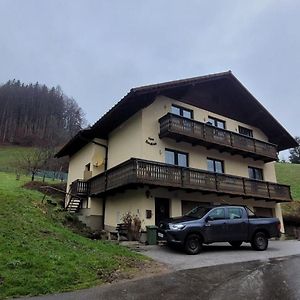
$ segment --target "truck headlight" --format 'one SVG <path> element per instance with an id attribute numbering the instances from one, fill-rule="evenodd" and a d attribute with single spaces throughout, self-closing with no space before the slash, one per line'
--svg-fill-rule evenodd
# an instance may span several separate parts
<path id="1" fill-rule="evenodd" d="M 185 228 L 185 225 L 181 224 L 169 224 L 169 228 L 172 230 L 181 230 Z"/>

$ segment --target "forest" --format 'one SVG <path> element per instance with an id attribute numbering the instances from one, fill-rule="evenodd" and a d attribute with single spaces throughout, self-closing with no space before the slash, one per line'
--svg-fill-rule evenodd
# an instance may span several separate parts
<path id="1" fill-rule="evenodd" d="M 81 129 L 87 124 L 82 110 L 74 99 L 67 96 L 63 93 L 60 87 L 55 87 L 49 88 L 45 85 L 37 84 L 26 84 L 22 83 L 18 80 L 11 80 L 0 86 L 0 144 L 11 144 L 23 146 L 48 147 L 55 147 L 65 143 Z"/>

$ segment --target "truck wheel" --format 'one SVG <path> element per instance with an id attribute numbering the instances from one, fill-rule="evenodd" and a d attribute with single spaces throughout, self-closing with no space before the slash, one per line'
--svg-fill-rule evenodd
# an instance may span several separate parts
<path id="1" fill-rule="evenodd" d="M 202 250 L 202 241 L 198 234 L 190 234 L 186 239 L 184 247 L 185 247 L 185 250 L 187 253 L 192 255 L 197 254 Z"/>
<path id="2" fill-rule="evenodd" d="M 241 246 L 242 242 L 243 241 L 233 241 L 228 243 L 235 249 L 237 249 Z"/>
<path id="3" fill-rule="evenodd" d="M 251 242 L 251 245 L 253 249 L 259 251 L 263 251 L 267 249 L 268 245 L 268 240 L 265 234 L 266 233 L 261 232 L 257 232 L 254 236 Z"/>

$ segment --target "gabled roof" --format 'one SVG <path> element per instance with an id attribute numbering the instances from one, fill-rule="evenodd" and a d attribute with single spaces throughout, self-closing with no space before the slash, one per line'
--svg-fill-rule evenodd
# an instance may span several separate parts
<path id="1" fill-rule="evenodd" d="M 268 137 L 270 142 L 278 145 L 279 151 L 297 146 L 296 142 L 293 138 L 279 123 L 239 81 L 230 71 L 162 83 L 132 88 L 129 93 L 105 114 L 89 129 L 82 130 L 69 141 L 55 156 L 60 157 L 67 155 L 72 155 L 94 138 L 98 138 L 107 139 L 109 133 L 137 112 L 142 109 L 150 105 L 158 95 L 165 95 L 178 100 L 228 117 L 261 129 Z"/>

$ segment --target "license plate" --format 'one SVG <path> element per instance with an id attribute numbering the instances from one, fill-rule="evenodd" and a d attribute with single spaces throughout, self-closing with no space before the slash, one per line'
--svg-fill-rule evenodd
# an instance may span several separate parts
<path id="1" fill-rule="evenodd" d="M 164 236 L 162 233 L 158 232 L 158 237 L 163 238 Z"/>

